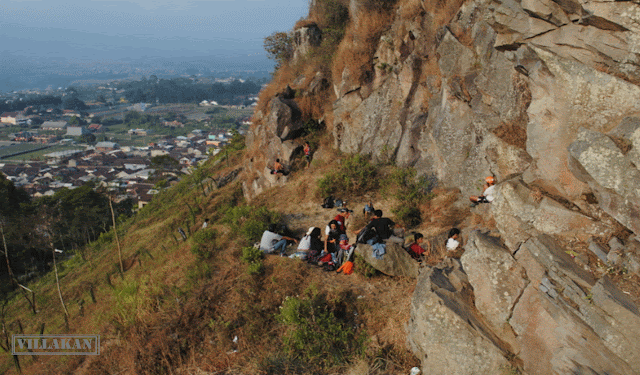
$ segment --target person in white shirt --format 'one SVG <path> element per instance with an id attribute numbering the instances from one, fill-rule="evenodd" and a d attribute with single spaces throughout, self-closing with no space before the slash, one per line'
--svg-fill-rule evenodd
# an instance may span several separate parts
<path id="1" fill-rule="evenodd" d="M 474 205 L 480 203 L 490 203 L 494 200 L 495 196 L 495 178 L 492 176 L 490 176 L 485 179 L 486 182 L 484 186 L 483 194 L 479 196 L 470 196 L 469 198 Z"/>
<path id="2" fill-rule="evenodd" d="M 204 229 L 208 227 L 208 225 L 209 219 L 207 219 L 209 218 L 205 219 L 203 225 L 202 224 L 202 229 Z"/>
<path id="3" fill-rule="evenodd" d="M 264 231 L 260 242 L 259 249 L 268 254 L 274 253 L 279 250 L 280 256 L 284 256 L 286 251 L 287 241 L 291 241 L 295 243 L 299 243 L 297 239 L 290 237 L 281 235 L 275 232 L 275 226 L 271 226 L 268 231 Z"/>
<path id="4" fill-rule="evenodd" d="M 460 230 L 457 228 L 452 228 L 449 232 L 447 241 L 446 242 L 446 246 L 447 252 L 455 252 L 458 248 L 460 244 L 458 240 L 460 235 Z"/>

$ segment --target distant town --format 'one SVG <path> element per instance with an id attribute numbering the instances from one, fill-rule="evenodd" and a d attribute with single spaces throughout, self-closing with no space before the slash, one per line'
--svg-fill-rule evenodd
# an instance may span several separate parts
<path id="1" fill-rule="evenodd" d="M 14 93 L 1 98 L 5 111 L 0 114 L 0 171 L 18 187 L 24 188 L 33 197 L 52 195 L 62 188 L 73 189 L 90 182 L 111 192 L 117 201 L 131 198 L 140 209 L 160 190 L 176 183 L 182 175 L 191 173 L 198 164 L 215 155 L 236 136 L 243 135 L 250 125 L 250 118 L 257 99 L 257 92 L 238 92 L 234 95 L 222 95 L 227 104 L 222 105 L 215 99 L 204 99 L 194 103 L 162 103 L 158 98 L 155 103 L 143 102 L 130 103 L 127 97 L 133 97 L 126 89 L 104 86 L 83 89 L 82 96 L 76 88 L 63 90 L 59 94 L 30 92 Z M 85 102 L 81 98 L 90 92 L 95 100 Z M 237 81 L 230 80 L 221 84 L 230 85 Z"/>

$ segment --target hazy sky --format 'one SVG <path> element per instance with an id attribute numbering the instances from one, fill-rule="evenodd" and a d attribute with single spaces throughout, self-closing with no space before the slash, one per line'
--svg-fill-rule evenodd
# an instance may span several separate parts
<path id="1" fill-rule="evenodd" d="M 112 59 L 151 57 L 184 57 L 234 53 L 263 54 L 262 43 L 264 37 L 276 31 L 286 31 L 291 29 L 297 20 L 308 14 L 308 0 L 204 0 L 197 1 L 183 0 L 0 0 L 0 53 L 6 56 L 39 58 Z"/>

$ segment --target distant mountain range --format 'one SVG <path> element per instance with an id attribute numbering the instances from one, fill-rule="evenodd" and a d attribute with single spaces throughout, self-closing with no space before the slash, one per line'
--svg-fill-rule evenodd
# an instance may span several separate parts
<path id="1" fill-rule="evenodd" d="M 7 92 L 34 89 L 41 89 L 63 87 L 80 83 L 94 83 L 119 79 L 138 79 L 144 76 L 155 75 L 159 77 L 172 77 L 184 75 L 198 75 L 226 77 L 230 75 L 240 75 L 246 77 L 255 76 L 259 78 L 268 76 L 273 67 L 273 63 L 263 54 L 244 55 L 227 53 L 214 56 L 203 56 L 179 58 L 164 58 L 158 57 L 117 60 L 86 60 L 55 58 L 32 58 L 7 55 L 0 57 L 0 92 Z"/>

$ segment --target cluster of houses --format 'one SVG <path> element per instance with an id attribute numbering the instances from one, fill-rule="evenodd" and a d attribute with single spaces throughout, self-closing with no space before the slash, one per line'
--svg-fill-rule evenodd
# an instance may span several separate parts
<path id="1" fill-rule="evenodd" d="M 36 128 L 30 121 L 33 115 L 27 115 L 28 107 L 22 112 L 5 112 L 0 115 L 0 126 L 22 126 L 29 127 L 8 135 L 10 140 L 16 142 L 29 142 L 42 143 L 45 149 L 48 145 L 69 143 L 77 145 L 77 149 L 47 153 L 42 160 L 21 163 L 4 163 L 0 158 L 0 172 L 13 182 L 15 186 L 23 188 L 33 197 L 52 195 L 61 188 L 73 189 L 91 181 L 117 195 L 118 200 L 132 198 L 140 208 L 148 202 L 157 191 L 156 182 L 163 181 L 176 184 L 181 175 L 191 173 L 192 167 L 215 155 L 232 137 L 231 132 L 194 130 L 185 136 L 167 137 L 143 147 L 122 146 L 113 142 L 99 142 L 92 146 L 78 144 L 72 138 L 94 133 L 103 133 L 105 129 L 104 125 L 92 123 L 86 126 L 72 125 L 74 121 L 70 120 L 73 116 L 82 117 L 90 121 L 92 116 L 72 110 L 57 111 L 49 110 L 39 114 L 42 124 Z M 157 166 L 152 163 L 153 157 L 166 155 L 179 162 L 174 166 Z M 127 132 L 131 135 L 148 136 L 153 131 L 146 129 L 132 129 Z M 164 126 L 180 127 L 185 126 L 177 121 L 169 122 L 165 120 Z M 132 110 L 130 106 L 115 111 Z M 201 105 L 218 105 L 211 101 Z M 145 107 L 133 109 L 143 111 Z"/>
<path id="2" fill-rule="evenodd" d="M 161 141 L 144 147 L 135 147 L 121 146 L 113 142 L 98 142 L 95 146 L 45 154 L 45 161 L 31 162 L 20 164 L 0 163 L 0 171 L 18 187 L 22 187 L 34 197 L 52 195 L 61 188 L 73 189 L 91 181 L 113 192 L 118 196 L 118 200 L 132 198 L 139 208 L 145 205 L 157 191 L 154 187 L 157 181 L 162 180 L 177 183 L 181 175 L 191 173 L 192 167 L 206 160 L 228 142 L 231 133 L 209 134 L 200 130 L 196 130 L 191 134 Z M 167 165 L 159 169 L 152 162 L 152 157 L 166 155 L 178 161 L 177 166 L 167 169 Z"/>
<path id="3" fill-rule="evenodd" d="M 5 112 L 0 115 L 0 126 L 5 126 L 26 125 L 31 125 L 30 119 L 21 112 Z"/>
<path id="4" fill-rule="evenodd" d="M 29 106 L 18 112 L 4 112 L 0 114 L 0 127 L 11 126 L 28 126 L 32 125 L 34 118 L 38 118 L 46 120 L 54 120 L 66 117 L 70 118 L 75 116 L 80 118 L 82 115 L 79 111 L 68 109 L 63 110 L 58 114 L 54 108 L 50 108 L 43 112 L 36 115 L 34 106 Z M 67 123 L 67 121 L 58 121 L 61 122 Z M 95 103 L 88 103 L 95 105 Z"/>
<path id="5" fill-rule="evenodd" d="M 73 189 L 81 186 L 91 181 L 117 194 L 117 200 L 122 200 L 129 197 L 133 199 L 140 208 L 150 201 L 153 194 L 157 192 L 149 178 L 155 171 L 151 166 L 149 161 L 141 158 L 130 156 L 123 152 L 100 153 L 78 150 L 74 151 L 60 152 L 58 156 L 62 162 L 31 162 L 24 164 L 0 164 L 0 171 L 17 186 L 26 190 L 33 197 L 52 195 L 58 190 L 64 188 Z M 179 171 L 169 171 L 177 178 Z"/>

